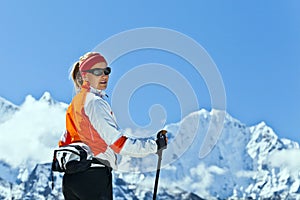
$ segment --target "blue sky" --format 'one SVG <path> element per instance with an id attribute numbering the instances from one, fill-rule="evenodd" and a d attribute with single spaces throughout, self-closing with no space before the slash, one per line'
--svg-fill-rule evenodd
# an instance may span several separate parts
<path id="1" fill-rule="evenodd" d="M 218 68 L 223 80 L 227 99 L 227 110 L 231 115 L 247 125 L 251 125 L 264 121 L 273 128 L 280 137 L 286 137 L 300 142 L 299 134 L 300 114 L 300 49 L 300 2 L 296 0 L 281 1 L 277 0 L 256 1 L 157 1 L 84 1 L 25 1 L 5 0 L 1 2 L 0 23 L 1 27 L 0 36 L 0 55 L 1 63 L 0 96 L 18 105 L 22 104 L 26 95 L 30 94 L 38 99 L 45 91 L 49 91 L 55 100 L 69 103 L 74 93 L 72 84 L 68 77 L 68 71 L 73 62 L 84 53 L 91 50 L 104 40 L 118 33 L 132 29 L 146 27 L 160 27 L 175 30 L 188 36 L 202 45 L 214 61 Z M 167 53 L 153 50 L 137 51 L 124 56 L 112 65 L 113 72 L 108 90 L 109 94 L 114 85 L 122 75 L 135 66 L 150 62 L 166 64 L 175 68 L 187 77 L 196 92 L 199 99 L 200 107 L 210 108 L 209 94 L 201 77 L 195 77 L 192 69 L 179 67 L 187 63 Z M 130 105 L 133 119 L 139 124 L 144 125 L 148 124 L 147 112 L 150 106 L 155 103 L 160 103 L 165 106 L 168 116 L 167 123 L 179 121 L 180 116 L 175 96 L 159 87 L 149 85 L 142 88 L 133 94 L 133 99 Z"/>

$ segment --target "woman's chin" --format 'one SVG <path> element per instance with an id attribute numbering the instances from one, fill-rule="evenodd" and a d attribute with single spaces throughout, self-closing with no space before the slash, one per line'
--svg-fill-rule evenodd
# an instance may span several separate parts
<path id="1" fill-rule="evenodd" d="M 105 84 L 99 84 L 97 88 L 99 90 L 105 90 L 107 88 L 107 84 L 103 85 Z"/>

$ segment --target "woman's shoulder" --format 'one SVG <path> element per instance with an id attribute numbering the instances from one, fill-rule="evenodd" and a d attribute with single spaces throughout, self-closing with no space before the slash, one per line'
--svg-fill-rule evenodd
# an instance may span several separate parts
<path id="1" fill-rule="evenodd" d="M 87 105 L 92 106 L 99 107 L 103 108 L 110 109 L 110 105 L 108 103 L 103 97 L 98 94 L 92 93 L 91 92 L 87 94 L 85 103 L 86 107 Z"/>

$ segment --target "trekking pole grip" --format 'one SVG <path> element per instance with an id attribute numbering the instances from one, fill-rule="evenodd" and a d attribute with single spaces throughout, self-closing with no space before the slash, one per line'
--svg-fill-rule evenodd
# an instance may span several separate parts
<path id="1" fill-rule="evenodd" d="M 167 148 L 167 139 L 166 135 L 167 131 L 166 130 L 162 130 L 158 132 L 157 135 L 157 139 L 156 141 L 158 149 L 158 152 L 163 150 Z"/>

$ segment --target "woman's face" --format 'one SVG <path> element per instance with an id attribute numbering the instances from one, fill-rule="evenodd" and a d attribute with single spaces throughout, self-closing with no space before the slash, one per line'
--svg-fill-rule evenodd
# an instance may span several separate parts
<path id="1" fill-rule="evenodd" d="M 96 89 L 101 90 L 105 90 L 107 87 L 108 82 L 109 78 L 109 75 L 105 75 L 104 72 L 99 76 L 97 76 L 90 72 L 86 72 L 88 73 L 84 74 L 84 79 L 90 83 L 90 86 Z M 105 68 L 106 70 L 107 64 L 105 62 L 101 62 L 94 65 L 90 70 L 97 69 L 99 68 L 104 70 Z"/>

